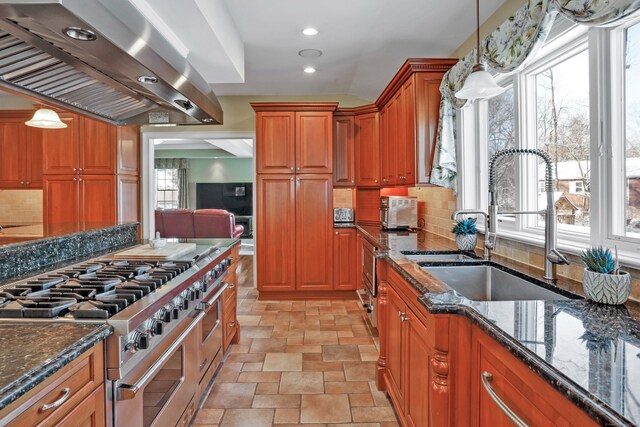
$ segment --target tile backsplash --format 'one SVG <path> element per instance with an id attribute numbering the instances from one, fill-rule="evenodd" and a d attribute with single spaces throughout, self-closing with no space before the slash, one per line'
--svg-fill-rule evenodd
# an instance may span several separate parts
<path id="1" fill-rule="evenodd" d="M 453 240 L 451 229 L 453 222 L 451 216 L 456 208 L 456 196 L 451 190 L 441 187 L 417 187 L 409 189 L 409 195 L 417 197 L 419 202 L 418 211 L 418 218 L 419 227 L 427 231 Z M 542 275 L 544 265 L 544 248 L 521 242 L 499 238 L 494 253 L 498 255 L 529 266 L 539 269 Z M 584 265 L 577 255 L 566 254 L 571 264 L 558 266 L 558 275 L 581 282 Z M 632 282 L 632 299 L 640 301 L 640 270 L 622 266 L 631 274 Z M 477 248 L 482 249 L 484 242 L 483 236 L 479 235 Z"/>
<path id="2" fill-rule="evenodd" d="M 335 188 L 337 189 L 333 189 L 333 208 L 354 208 L 354 190 L 349 188 L 345 189 Z"/>
<path id="3" fill-rule="evenodd" d="M 0 225 L 43 223 L 43 190 L 0 190 Z"/>

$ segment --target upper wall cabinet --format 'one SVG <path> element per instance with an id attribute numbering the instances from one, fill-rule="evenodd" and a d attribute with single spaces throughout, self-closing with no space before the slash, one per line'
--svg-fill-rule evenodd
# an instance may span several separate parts
<path id="1" fill-rule="evenodd" d="M 31 189 L 42 188 L 42 151 L 41 130 L 24 125 L 25 121 L 32 117 L 33 111 L 17 111 L 15 112 L 4 112 L 0 119 L 0 189 Z"/>
<path id="2" fill-rule="evenodd" d="M 337 113 L 334 119 L 334 145 L 333 150 L 334 162 L 333 167 L 334 187 L 351 187 L 355 186 L 355 152 L 354 129 L 354 116 L 351 114 L 342 115 Z"/>
<path id="3" fill-rule="evenodd" d="M 116 174 L 116 127 L 110 124 L 72 114 L 63 113 L 59 117 L 69 126 L 65 129 L 43 130 L 44 175 L 60 174 L 67 175 L 79 173 L 84 174 Z"/>
<path id="4" fill-rule="evenodd" d="M 428 183 L 433 157 L 433 150 L 438 123 L 440 98 L 439 86 L 444 73 L 458 61 L 454 57 L 445 59 L 410 59 L 402 67 L 375 103 L 381 110 L 380 126 L 381 146 L 381 180 L 383 186 L 424 184 Z"/>
<path id="5" fill-rule="evenodd" d="M 354 122 L 355 138 L 355 165 L 356 183 L 357 187 L 370 187 L 375 188 L 380 187 L 380 143 L 379 120 L 379 113 L 375 110 L 367 112 L 359 113 L 355 116 Z"/>
<path id="6" fill-rule="evenodd" d="M 337 108 L 337 103 L 307 103 L 303 104 L 291 103 L 251 103 L 257 113 L 256 144 L 257 173 L 333 173 L 333 112 Z"/>

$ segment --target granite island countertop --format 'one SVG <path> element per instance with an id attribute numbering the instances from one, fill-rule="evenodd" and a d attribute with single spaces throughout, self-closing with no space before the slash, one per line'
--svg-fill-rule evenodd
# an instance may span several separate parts
<path id="1" fill-rule="evenodd" d="M 103 323 L 39 322 L 5 322 L 0 323 L 0 410 L 16 400 L 86 351 L 111 334 L 111 327 Z"/>
<path id="2" fill-rule="evenodd" d="M 630 300 L 623 306 L 609 306 L 592 303 L 585 299 L 577 299 L 550 301 L 471 301 L 457 293 L 404 256 L 400 251 L 440 250 L 457 250 L 454 241 L 427 232 L 387 232 L 375 226 L 357 226 L 357 229 L 380 249 L 378 256 L 384 259 L 423 295 L 418 300 L 431 313 L 446 313 L 466 316 L 551 385 L 588 413 L 602 425 L 640 425 L 640 307 L 640 303 Z M 494 255 L 493 262 L 543 281 L 539 270 Z M 557 285 L 563 293 L 570 292 L 579 296 L 584 296 L 579 282 L 561 278 Z"/>

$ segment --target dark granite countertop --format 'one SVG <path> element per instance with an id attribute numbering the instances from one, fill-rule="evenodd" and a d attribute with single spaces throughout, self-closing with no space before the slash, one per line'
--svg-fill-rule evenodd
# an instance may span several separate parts
<path id="1" fill-rule="evenodd" d="M 0 323 L 0 410 L 16 400 L 96 344 L 111 334 L 111 327 L 105 324 L 95 323 L 55 322 L 22 322 L 18 323 L 4 322 Z"/>
<path id="2" fill-rule="evenodd" d="M 423 250 L 456 250 L 454 241 L 425 232 L 387 232 L 375 226 L 357 226 L 358 230 L 381 250 L 379 254 L 423 295 L 418 300 L 429 312 L 465 315 L 549 383 L 583 409 L 602 425 L 640 425 L 640 349 L 640 303 L 630 300 L 623 306 L 614 307 L 592 303 L 585 299 L 558 301 L 473 301 L 466 299 L 426 272 L 416 263 L 407 259 L 400 251 Z M 493 262 L 544 282 L 538 269 L 495 256 Z M 579 282 L 561 278 L 557 285 L 564 293 L 569 292 L 582 296 L 582 288 Z"/>

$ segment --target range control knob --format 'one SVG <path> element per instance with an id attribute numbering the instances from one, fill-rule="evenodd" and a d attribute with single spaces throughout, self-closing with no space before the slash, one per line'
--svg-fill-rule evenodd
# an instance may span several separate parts
<path id="1" fill-rule="evenodd" d="M 196 297 L 196 291 L 195 287 L 188 289 L 187 294 L 187 300 L 190 301 L 195 301 Z"/>
<path id="2" fill-rule="evenodd" d="M 193 290 L 194 295 L 194 299 L 199 299 L 202 297 L 201 292 L 201 285 L 198 285 L 198 287 L 194 287 Z"/>
<path id="3" fill-rule="evenodd" d="M 179 318 L 179 311 L 178 307 L 174 306 L 171 311 L 172 313 L 172 317 L 175 321 L 176 320 Z"/>
<path id="4" fill-rule="evenodd" d="M 156 319 L 153 319 L 150 326 L 150 331 L 151 331 L 153 335 L 161 335 L 163 332 L 163 324 L 160 320 Z"/>
<path id="5" fill-rule="evenodd" d="M 164 322 L 167 323 L 171 322 L 172 318 L 171 308 L 167 307 L 164 307 L 161 311 L 160 315 L 160 319 Z"/>
<path id="6" fill-rule="evenodd" d="M 231 258 L 226 258 L 224 261 L 224 265 L 225 263 L 226 267 L 230 267 L 232 263 L 232 259 Z"/>
<path id="7" fill-rule="evenodd" d="M 130 339 L 126 347 L 130 352 L 134 353 L 139 350 L 146 350 L 149 346 L 149 334 L 135 330 L 132 334 Z"/>

